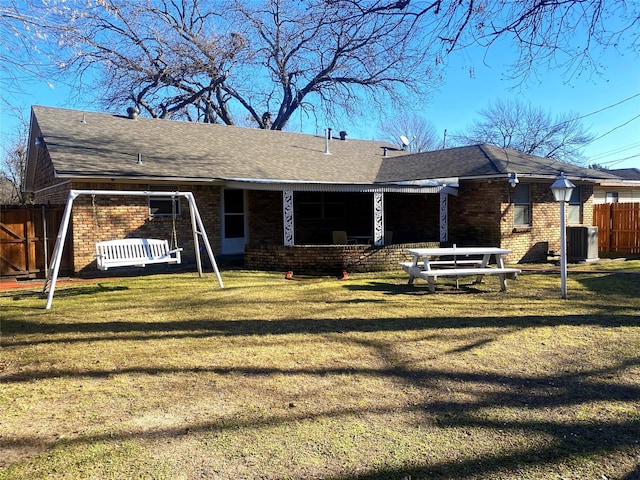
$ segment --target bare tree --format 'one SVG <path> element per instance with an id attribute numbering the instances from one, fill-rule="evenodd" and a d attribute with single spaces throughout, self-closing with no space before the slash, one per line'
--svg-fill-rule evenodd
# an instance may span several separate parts
<path id="1" fill-rule="evenodd" d="M 35 16 L 49 35 L 48 53 L 61 71 L 82 81 L 87 73 L 98 76 L 96 95 L 107 108 L 121 109 L 134 103 L 148 115 L 233 124 L 247 118 L 262 128 L 283 129 L 295 111 L 330 117 L 338 113 L 357 114 L 364 105 L 381 105 L 390 101 L 396 106 L 426 98 L 440 78 L 440 71 L 446 67 L 445 55 L 473 44 L 489 47 L 501 39 L 514 42 L 520 52 L 512 71 L 525 77 L 540 63 L 563 65 L 573 73 L 587 67 L 598 68 L 592 52 L 617 46 L 638 49 L 639 6 L 637 2 L 606 2 L 602 0 L 538 1 L 495 0 L 482 2 L 451 0 L 260 0 L 200 0 L 184 1 L 162 0 L 20 0 L 29 7 L 18 14 Z"/>
<path id="2" fill-rule="evenodd" d="M 381 122 L 378 129 L 380 133 L 380 138 L 396 144 L 400 147 L 410 152 L 415 153 L 430 151 L 439 148 L 441 141 L 439 140 L 435 125 L 417 114 L 412 113 L 407 115 L 398 114 L 393 117 Z"/>
<path id="3" fill-rule="evenodd" d="M 454 143 L 465 145 L 483 143 L 488 143 L 506 148 L 511 148 L 528 154 L 557 159 L 571 163 L 582 163 L 581 149 L 594 138 L 585 128 L 573 113 L 562 113 L 554 116 L 549 112 L 525 102 L 516 100 L 508 101 L 498 100 L 479 112 L 479 119 L 470 125 L 465 132 L 454 135 Z"/>
<path id="4" fill-rule="evenodd" d="M 15 204 L 23 204 L 28 203 L 30 197 L 22 192 L 22 188 L 27 158 L 28 132 L 28 128 L 22 117 L 18 117 L 22 120 L 11 136 L 9 141 L 2 149 L 0 160 L 0 175 L 5 178 L 2 179 L 4 194 L 2 201 L 6 203 Z"/>
<path id="5" fill-rule="evenodd" d="M 30 35 L 26 35 L 22 28 L 24 24 L 21 18 L 27 15 L 18 11 L 16 1 L 10 0 L 10 2 L 0 5 L 0 90 L 4 94 L 0 97 L 3 104 L 8 104 L 7 93 L 17 91 L 18 83 L 16 76 L 24 72 L 30 62 L 26 60 L 31 57 L 32 48 L 28 45 L 33 39 Z"/>

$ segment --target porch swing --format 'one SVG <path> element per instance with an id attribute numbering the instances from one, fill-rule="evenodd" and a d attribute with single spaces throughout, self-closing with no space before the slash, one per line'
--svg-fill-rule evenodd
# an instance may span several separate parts
<path id="1" fill-rule="evenodd" d="M 163 263 L 170 264 L 181 264 L 181 249 L 177 245 L 176 220 L 176 197 L 171 195 L 172 216 L 171 246 L 166 239 L 140 238 L 129 238 L 96 242 L 95 247 L 95 256 L 98 269 L 104 271 L 114 267 L 146 267 L 146 265 Z M 96 230 L 99 231 L 99 227 L 95 194 L 92 194 L 92 205 Z"/>
<path id="2" fill-rule="evenodd" d="M 224 288 L 222 280 L 214 255 L 192 192 L 171 192 L 111 190 L 73 190 L 69 192 L 62 218 L 43 291 L 47 296 L 46 309 L 50 309 L 52 305 L 56 284 L 61 263 L 74 201 L 79 195 L 132 196 L 143 196 L 147 197 L 156 196 L 165 197 L 169 194 L 173 197 L 184 198 L 188 201 L 191 221 L 195 258 L 199 277 L 203 277 L 203 272 L 200 251 L 200 239 L 202 240 L 204 249 L 208 256 L 218 281 L 219 287 Z M 129 260 L 125 265 L 159 263 L 160 259 L 164 262 L 180 263 L 180 249 L 173 253 L 169 248 L 166 241 L 166 246 L 158 253 L 145 251 L 142 260 L 133 261 Z M 105 266 L 104 258 L 99 263 Z M 117 266 L 107 262 L 106 266 Z M 137 243 L 144 244 L 144 239 L 137 239 L 142 241 Z M 122 262 L 117 265 L 122 267 Z"/>

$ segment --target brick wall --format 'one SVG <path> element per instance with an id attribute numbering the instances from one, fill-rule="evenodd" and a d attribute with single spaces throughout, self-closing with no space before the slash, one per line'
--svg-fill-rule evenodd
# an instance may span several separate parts
<path id="1" fill-rule="evenodd" d="M 381 271 L 391 271 L 400 269 L 398 263 L 402 261 L 410 261 L 410 257 L 406 252 L 406 248 L 436 247 L 440 244 L 436 242 L 424 242 L 407 244 L 378 247 L 367 245 L 306 245 L 302 246 L 258 245 L 254 244 L 246 246 L 245 261 L 245 267 L 253 270 L 276 271 L 292 271 L 301 275 L 326 274 L 338 274 L 343 270 L 352 273 L 357 273 Z"/>
<path id="2" fill-rule="evenodd" d="M 508 193 L 508 183 L 504 181 L 468 181 L 460 184 L 457 196 L 449 196 L 449 242 L 464 245 L 499 246 L 501 242 L 501 233 L 500 228 L 503 218 L 505 197 Z"/>
<path id="3" fill-rule="evenodd" d="M 283 244 L 283 238 L 282 191 L 249 191 L 247 197 L 247 205 L 249 232 L 249 242 L 260 244 Z"/>
<path id="4" fill-rule="evenodd" d="M 288 269 L 315 270 L 314 262 L 320 260 L 324 270 L 376 271 L 396 268 L 407 245 L 425 245 L 416 241 L 437 242 L 439 235 L 439 195 L 386 194 L 385 199 L 386 229 L 394 231 L 393 242 L 405 244 L 391 247 L 307 245 L 302 250 L 298 247 L 283 247 L 282 192 L 248 191 L 249 245 L 247 249 L 247 266 L 263 270 L 284 269 L 279 265 L 292 265 Z M 532 204 L 532 225 L 528 227 L 513 227 L 512 190 L 506 180 L 461 182 L 458 196 L 449 196 L 449 242 L 461 245 L 483 245 L 500 246 L 514 250 L 508 261 L 544 261 L 548 250 L 559 250 L 559 205 L 554 200 L 548 183 L 532 183 L 530 192 Z M 149 217 L 146 197 L 97 196 L 94 203 L 90 196 L 80 196 L 75 200 L 70 234 L 73 240 L 74 272 L 94 268 L 94 242 L 116 238 L 137 237 L 171 238 L 173 226 L 172 218 Z M 36 203 L 64 206 L 70 189 L 131 190 L 148 190 L 149 184 L 133 184 L 62 182 L 58 184 L 46 150 L 38 154 L 34 182 Z M 214 252 L 221 251 L 220 188 L 202 185 L 176 185 L 181 191 L 192 191 Z M 187 199 L 181 199 L 182 214 L 176 220 L 177 244 L 183 248 L 184 263 L 196 262 Z M 582 185 L 582 225 L 593 225 L 593 186 Z M 296 242 L 300 234 L 300 225 L 296 222 Z M 359 195 L 359 199 L 370 201 L 370 195 Z M 327 235 L 326 244 L 331 241 Z"/>
<path id="5" fill-rule="evenodd" d="M 550 189 L 551 183 L 531 183 L 530 191 L 532 206 L 530 227 L 514 227 L 513 208 L 509 198 L 502 206 L 504 213 L 501 225 L 502 247 L 510 249 L 514 252 L 508 259 L 524 263 L 546 261 L 548 251 L 560 251 L 560 204 L 556 202 Z M 589 185 L 582 185 L 580 189 L 582 206 L 582 212 L 581 225 L 592 225 L 593 217 L 593 187 Z"/>
<path id="6" fill-rule="evenodd" d="M 47 151 L 44 148 L 40 147 L 37 151 L 36 165 L 34 171 L 34 175 L 33 184 L 34 190 L 38 190 L 44 187 L 47 187 L 54 184 L 59 181 L 55 177 L 55 172 Z"/>
<path id="7" fill-rule="evenodd" d="M 560 246 L 560 221 L 559 204 L 554 199 L 550 187 L 551 183 L 530 183 L 531 213 L 531 226 L 523 227 L 514 227 L 514 211 L 512 201 L 513 191 L 505 180 L 464 182 L 460 185 L 458 197 L 449 197 L 449 242 L 461 245 L 483 245 L 500 246 L 514 251 L 506 260 L 513 262 L 546 262 L 548 250 L 558 251 Z M 593 187 L 589 185 L 581 185 L 582 217 L 581 225 L 593 225 Z"/>

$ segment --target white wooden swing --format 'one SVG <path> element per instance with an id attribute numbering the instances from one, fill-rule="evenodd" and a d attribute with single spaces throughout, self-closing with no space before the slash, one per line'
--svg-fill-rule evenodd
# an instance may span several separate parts
<path id="1" fill-rule="evenodd" d="M 199 276 L 203 277 L 199 243 L 200 236 L 215 272 L 220 288 L 224 288 L 217 264 L 192 193 L 188 192 L 134 191 L 102 190 L 70 190 L 63 215 L 43 292 L 48 294 L 47 298 L 46 309 L 51 308 L 65 242 L 74 201 L 79 195 L 138 196 L 184 197 L 188 200 L 189 205 L 196 261 Z M 182 249 L 169 247 L 168 241 L 153 239 L 122 239 L 96 243 L 96 260 L 99 268 L 103 270 L 117 266 L 142 266 L 153 263 L 181 263 L 180 253 Z M 175 238 L 175 222 L 174 224 L 174 240 Z"/>
<path id="2" fill-rule="evenodd" d="M 160 239 L 140 238 L 125 238 L 127 239 L 109 240 L 95 243 L 96 254 L 95 254 L 97 266 L 100 270 L 105 271 L 113 267 L 124 267 L 128 266 L 143 267 L 149 264 L 165 263 L 170 264 L 181 264 L 181 248 L 170 249 L 168 241 Z"/>
<path id="3" fill-rule="evenodd" d="M 172 230 L 171 239 L 176 248 L 170 247 L 167 240 L 147 238 L 129 238 L 96 242 L 95 247 L 95 256 L 98 269 L 105 271 L 113 267 L 125 267 L 129 266 L 144 267 L 149 264 L 165 263 L 170 264 L 181 264 L 181 248 L 177 248 L 176 217 L 176 197 L 171 196 L 172 210 Z M 92 194 L 92 203 L 96 228 L 99 229 L 95 194 Z"/>

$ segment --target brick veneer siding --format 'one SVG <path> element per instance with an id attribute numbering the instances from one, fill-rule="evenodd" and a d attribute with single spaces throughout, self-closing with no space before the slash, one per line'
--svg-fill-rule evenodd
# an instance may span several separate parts
<path id="1" fill-rule="evenodd" d="M 468 181 L 460 184 L 457 196 L 449 196 L 449 217 L 448 221 L 449 233 L 449 242 L 464 246 L 474 245 L 487 246 L 498 246 L 501 242 L 500 226 L 503 219 L 502 203 L 504 199 L 505 192 L 508 187 L 507 182 Z"/>
<path id="2" fill-rule="evenodd" d="M 508 262 L 546 262 L 548 250 L 558 251 L 560 247 L 559 205 L 554 199 L 550 189 L 551 183 L 530 183 L 531 225 L 524 227 L 514 227 L 513 190 L 506 181 L 495 180 L 491 181 L 480 181 L 462 182 L 457 197 L 449 197 L 449 243 L 456 243 L 460 245 L 485 245 L 498 246 L 512 250 L 512 254 L 507 257 Z M 593 188 L 591 184 L 580 185 L 582 225 L 593 225 Z"/>
<path id="3" fill-rule="evenodd" d="M 277 271 L 292 271 L 301 275 L 332 274 L 338 274 L 343 270 L 352 273 L 357 273 L 400 270 L 398 263 L 402 261 L 410 261 L 410 256 L 406 253 L 406 248 L 436 247 L 440 244 L 436 242 L 424 242 L 420 243 L 402 244 L 380 247 L 376 247 L 368 245 L 302 245 L 298 246 L 266 245 L 247 245 L 245 256 L 245 267 L 252 270 Z"/>
<path id="4" fill-rule="evenodd" d="M 282 201 L 283 194 L 279 191 L 249 191 L 247 197 L 247 205 L 249 232 L 249 242 L 259 244 L 283 244 L 283 224 Z"/>

